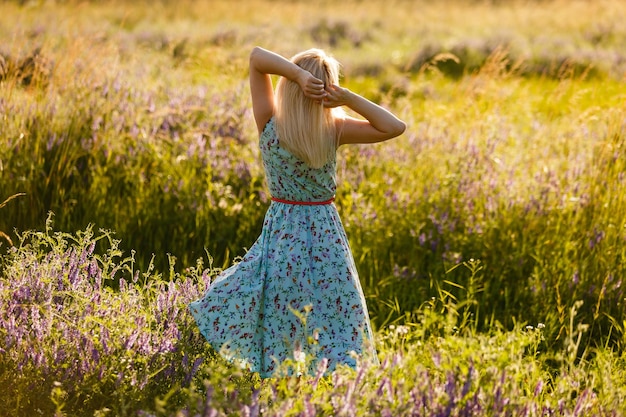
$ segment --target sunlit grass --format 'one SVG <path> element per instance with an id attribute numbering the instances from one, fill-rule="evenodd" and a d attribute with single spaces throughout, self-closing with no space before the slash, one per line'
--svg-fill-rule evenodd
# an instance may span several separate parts
<path id="1" fill-rule="evenodd" d="M 568 318 L 563 345 L 545 352 L 544 323 L 518 324 L 506 331 L 495 322 L 488 332 L 478 332 L 471 310 L 478 294 L 468 291 L 465 299 L 454 298 L 444 292 L 423 304 L 409 325 L 392 325 L 376 334 L 380 365 L 361 361 L 356 370 L 342 367 L 326 376 L 322 362 L 317 375 L 260 380 L 258 376 L 232 367 L 222 360 L 203 341 L 186 310 L 187 303 L 199 296 L 219 270 L 210 264 L 200 262 L 180 273 L 137 269 L 132 257 L 125 258 L 109 232 L 80 231 L 74 235 L 54 231 L 50 219 L 44 232 L 23 233 L 15 248 L 3 260 L 4 268 L 0 282 L 0 335 L 5 342 L 0 351 L 0 380 L 5 388 L 0 398 L 2 409 L 15 415 L 177 415 L 181 413 L 219 415 L 274 415 L 285 416 L 336 415 L 349 416 L 372 415 L 527 415 L 618 416 L 624 404 L 623 358 L 610 350 L 599 347 L 577 354 L 585 327 L 578 319 L 578 303 L 566 312 Z M 473 260 L 458 266 L 470 273 L 470 281 L 480 281 L 481 262 Z M 99 256 L 93 252 L 97 244 L 106 248 Z"/>

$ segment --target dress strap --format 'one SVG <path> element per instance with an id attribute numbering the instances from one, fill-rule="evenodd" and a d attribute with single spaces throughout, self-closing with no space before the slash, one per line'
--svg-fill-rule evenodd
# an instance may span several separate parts
<path id="1" fill-rule="evenodd" d="M 281 199 L 275 197 L 271 197 L 272 201 L 286 204 L 297 205 L 313 206 L 316 205 L 326 205 L 330 204 L 334 201 L 335 197 L 334 196 L 329 199 L 324 201 L 312 201 L 308 202 L 298 201 L 293 201 Z"/>

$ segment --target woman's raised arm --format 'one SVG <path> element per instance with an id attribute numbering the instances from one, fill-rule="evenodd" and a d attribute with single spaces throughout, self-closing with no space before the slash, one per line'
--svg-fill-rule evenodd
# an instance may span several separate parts
<path id="1" fill-rule="evenodd" d="M 381 142 L 401 135 L 406 130 L 406 123 L 384 108 L 349 90 L 336 85 L 326 86 L 327 95 L 324 99 L 324 106 L 331 107 L 346 106 L 365 118 L 365 120 L 347 117 L 340 121 L 342 125 L 338 126 L 339 138 L 339 145 L 354 143 L 372 143 Z"/>
<path id="2" fill-rule="evenodd" d="M 273 52 L 257 46 L 252 51 L 250 55 L 250 72 L 249 79 L 252 98 L 253 111 L 258 130 L 260 133 L 274 113 L 274 96 L 271 75 L 279 75 L 299 84 L 306 97 L 317 100 L 322 100 L 326 95 L 323 81 L 315 77 L 309 72 L 301 68 L 287 59 Z"/>

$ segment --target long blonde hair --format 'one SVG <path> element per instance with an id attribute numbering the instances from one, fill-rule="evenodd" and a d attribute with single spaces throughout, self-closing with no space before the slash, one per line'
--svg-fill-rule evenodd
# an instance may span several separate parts
<path id="1" fill-rule="evenodd" d="M 281 77 L 278 82 L 276 90 L 276 123 L 280 144 L 311 167 L 320 168 L 333 158 L 337 147 L 337 138 L 333 110 L 324 107 L 322 103 L 306 97 L 297 83 Z M 292 62 L 323 81 L 325 86 L 331 84 L 338 84 L 339 76 L 339 63 L 320 49 L 311 49 L 300 53 L 291 58 Z"/>

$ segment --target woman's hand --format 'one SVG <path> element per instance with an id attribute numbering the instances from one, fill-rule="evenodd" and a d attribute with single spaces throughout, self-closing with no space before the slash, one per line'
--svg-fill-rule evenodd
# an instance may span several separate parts
<path id="1" fill-rule="evenodd" d="M 314 76 L 309 72 L 303 69 L 302 69 L 297 77 L 296 81 L 299 85 L 305 96 L 311 99 L 321 101 L 327 94 L 324 88 L 324 84 L 322 80 Z"/>
<path id="2" fill-rule="evenodd" d="M 337 85 L 330 85 L 325 88 L 326 95 L 323 100 L 324 107 L 332 108 L 347 105 L 349 100 L 352 93 L 347 88 L 343 88 Z"/>

